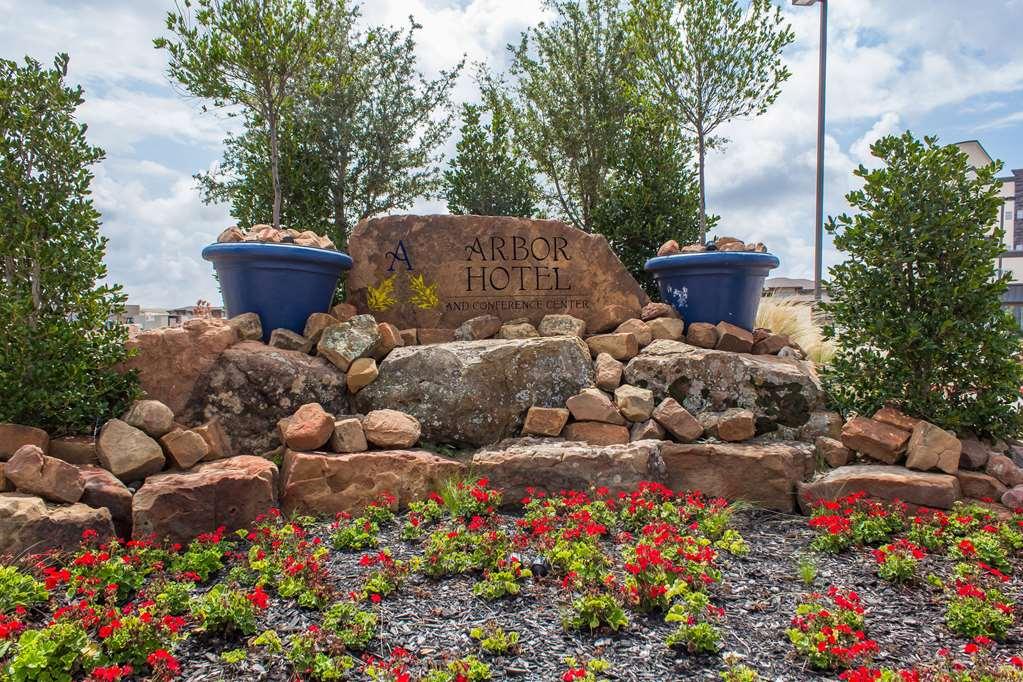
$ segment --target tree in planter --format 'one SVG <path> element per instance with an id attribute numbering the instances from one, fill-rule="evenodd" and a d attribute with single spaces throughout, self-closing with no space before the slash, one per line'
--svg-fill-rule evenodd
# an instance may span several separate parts
<path id="1" fill-rule="evenodd" d="M 824 374 L 831 398 L 842 411 L 868 414 L 888 403 L 948 429 L 1000 436 L 1017 435 L 1022 419 L 1016 403 L 1023 380 L 1016 325 L 1000 304 L 1009 276 L 995 277 L 994 262 L 1002 250 L 1002 229 L 993 226 L 1001 203 L 995 178 L 999 165 L 971 169 L 966 155 L 953 146 L 939 146 L 934 137 L 920 141 L 907 133 L 878 140 L 870 150 L 884 165 L 873 171 L 861 166 L 853 173 L 865 181 L 864 187 L 847 195 L 848 203 L 859 211 L 855 216 L 840 215 L 827 225 L 837 248 L 849 254 L 845 262 L 830 269 L 832 302 L 823 306 L 834 320 L 824 331 L 837 342 L 837 352 Z"/>
<path id="2" fill-rule="evenodd" d="M 84 101 L 82 88 L 64 85 L 69 57 L 61 53 L 50 70 L 26 57 L 24 65 L 0 59 L 0 186 L 0 259 L 0 421 L 35 425 L 54 433 L 90 432 L 107 418 L 121 414 L 138 389 L 135 375 L 115 372 L 115 366 L 127 358 L 125 327 L 106 323 L 122 311 L 125 298 L 119 286 L 96 284 L 107 275 L 103 260 L 106 241 L 99 233 L 99 216 L 90 199 L 91 166 L 103 159 L 103 151 L 86 143 L 84 126 L 75 122 L 75 111 Z"/>
<path id="3" fill-rule="evenodd" d="M 594 216 L 594 230 L 606 236 L 612 249 L 632 275 L 650 296 L 659 298 L 658 288 L 653 278 L 644 268 L 645 263 L 664 241 L 675 239 L 684 244 L 697 241 L 700 235 L 700 214 L 699 193 L 692 166 L 692 154 L 689 146 L 678 128 L 653 106 L 645 105 L 623 120 L 622 131 L 624 146 L 620 154 L 615 172 L 609 180 L 606 197 L 596 208 Z M 711 216 L 708 221 L 709 226 L 716 225 L 718 216 Z"/>
<path id="4" fill-rule="evenodd" d="M 714 135 L 719 126 L 734 119 L 762 115 L 780 94 L 780 86 L 791 74 L 781 61 L 781 52 L 795 38 L 791 28 L 783 23 L 780 9 L 770 0 L 751 0 L 745 12 L 738 0 L 636 0 L 633 27 L 635 47 L 647 76 L 659 98 L 697 143 L 700 195 L 700 240 L 707 234 L 705 166 L 707 150 L 722 145 L 725 140 Z"/>
<path id="5" fill-rule="evenodd" d="M 315 7 L 305 0 L 184 0 L 184 4 L 167 14 L 166 27 L 175 39 L 161 37 L 154 40 L 155 47 L 167 50 L 170 56 L 168 74 L 195 96 L 212 99 L 216 106 L 240 106 L 250 113 L 248 121 L 264 125 L 269 149 L 269 173 L 273 190 L 272 223 L 276 229 L 281 226 L 280 135 L 284 114 L 297 93 L 312 86 L 308 81 L 314 61 L 329 42 L 325 33 L 326 23 L 319 19 L 327 0 L 314 0 Z"/>
<path id="6" fill-rule="evenodd" d="M 449 170 L 444 172 L 448 209 L 454 214 L 465 214 L 530 217 L 536 214 L 539 191 L 529 164 L 516 153 L 508 125 L 506 108 L 492 102 L 496 94 L 491 94 L 484 105 L 462 104 L 461 138 L 456 147 L 457 152 Z M 482 119 L 487 113 L 491 119 L 485 124 Z"/>
<path id="7" fill-rule="evenodd" d="M 417 69 L 415 34 L 420 27 L 413 22 L 404 30 L 385 28 L 359 29 L 359 8 L 333 3 L 321 11 L 320 18 L 330 39 L 314 65 L 316 88 L 300 91 L 286 110 L 287 125 L 281 131 L 282 212 L 292 223 L 328 235 L 341 248 L 354 225 L 361 219 L 410 206 L 417 198 L 436 196 L 441 187 L 438 149 L 451 131 L 453 120 L 450 92 L 461 69 L 461 63 L 433 80 L 424 78 Z M 228 139 L 223 162 L 215 172 L 198 175 L 207 202 L 230 200 L 232 213 L 242 226 L 249 226 L 266 204 L 267 159 L 257 154 L 268 133 L 257 119 L 250 119 L 242 133 Z"/>

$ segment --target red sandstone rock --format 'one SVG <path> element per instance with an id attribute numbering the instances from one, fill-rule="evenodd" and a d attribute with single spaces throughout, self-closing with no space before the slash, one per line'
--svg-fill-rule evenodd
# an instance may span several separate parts
<path id="1" fill-rule="evenodd" d="M 625 418 L 632 422 L 641 422 L 650 418 L 655 405 L 653 394 L 650 390 L 626 384 L 616 388 L 614 394 L 616 407 Z"/>
<path id="2" fill-rule="evenodd" d="M 334 418 L 324 410 L 319 403 L 310 403 L 300 407 L 288 420 L 284 432 L 284 439 L 286 446 L 292 449 L 310 451 L 322 448 L 329 440 L 334 430 Z"/>
<path id="3" fill-rule="evenodd" d="M 809 510 L 809 502 L 816 500 L 828 500 L 863 491 L 870 497 L 886 500 L 900 500 L 909 504 L 933 508 L 948 509 L 962 496 L 957 478 L 946 474 L 928 473 L 913 471 L 897 466 L 871 465 L 851 465 L 829 471 L 812 482 L 800 486 L 799 501 L 804 511 Z"/>
<path id="4" fill-rule="evenodd" d="M 946 473 L 953 474 L 957 471 L 962 447 L 958 438 L 953 434 L 925 421 L 918 420 L 912 431 L 912 435 L 907 446 L 907 458 L 905 466 L 910 469 L 914 469 L 924 471 L 936 468 Z"/>
<path id="5" fill-rule="evenodd" d="M 738 408 L 732 408 L 721 414 L 718 420 L 717 426 L 718 438 L 728 442 L 741 442 L 754 437 L 756 431 L 754 414 L 750 411 Z"/>
<path id="6" fill-rule="evenodd" d="M 671 305 L 661 302 L 649 302 L 641 309 L 640 319 L 648 323 L 654 319 L 667 318 L 679 319 L 678 313 Z"/>
<path id="7" fill-rule="evenodd" d="M 529 408 L 524 423 L 522 433 L 528 435 L 555 437 L 560 435 L 567 422 L 569 415 L 569 410 L 564 408 L 549 408 L 534 406 Z"/>
<path id="8" fill-rule="evenodd" d="M 494 337 L 500 329 L 503 323 L 501 319 L 494 315 L 484 315 L 469 319 L 461 324 L 455 331 L 455 340 L 471 341 L 486 339 Z"/>
<path id="9" fill-rule="evenodd" d="M 566 406 L 576 421 L 593 421 L 624 426 L 625 420 L 618 409 L 607 395 L 598 389 L 592 388 L 585 388 L 580 393 L 567 399 Z"/>
<path id="10" fill-rule="evenodd" d="M 612 391 L 620 385 L 624 369 L 624 365 L 607 353 L 599 353 L 594 364 L 595 370 L 595 385 L 599 388 L 605 391 Z"/>
<path id="11" fill-rule="evenodd" d="M 587 322 L 587 329 L 589 333 L 596 334 L 601 334 L 609 331 L 617 327 L 628 319 L 635 317 L 639 314 L 640 309 L 634 309 L 618 304 L 613 304 L 598 308 L 592 316 Z"/>
<path id="12" fill-rule="evenodd" d="M 684 339 L 684 322 L 680 319 L 669 317 L 659 317 L 647 322 L 653 340 L 665 340 L 680 341 Z"/>
<path id="13" fill-rule="evenodd" d="M 1008 488 L 992 476 L 979 472 L 963 470 L 954 472 L 958 480 L 964 497 L 977 499 L 987 499 L 1000 500 Z"/>
<path id="14" fill-rule="evenodd" d="M 653 419 L 648 420 L 634 424 L 630 430 L 630 441 L 635 442 L 635 441 L 651 439 L 657 440 L 661 440 L 665 439 L 666 435 L 665 429 Z"/>
<path id="15" fill-rule="evenodd" d="M 632 318 L 619 325 L 615 330 L 615 334 L 633 334 L 640 348 L 650 345 L 653 339 L 653 333 L 651 327 L 645 322 L 636 318 Z"/>
<path id="16" fill-rule="evenodd" d="M 81 499 L 82 503 L 94 508 L 104 508 L 108 510 L 119 538 L 131 538 L 132 495 L 128 488 L 110 472 L 98 466 L 87 465 L 80 467 L 80 472 L 84 482 L 84 492 Z"/>
<path id="17" fill-rule="evenodd" d="M 841 440 L 846 447 L 872 458 L 888 464 L 895 464 L 901 459 L 910 437 L 910 433 L 886 424 L 862 417 L 857 416 L 847 421 L 843 427 Z"/>
<path id="18" fill-rule="evenodd" d="M 353 394 L 357 392 L 374 381 L 379 376 L 379 370 L 376 361 L 372 358 L 360 358 L 353 361 L 346 374 L 346 381 L 349 392 Z"/>
<path id="19" fill-rule="evenodd" d="M 368 413 L 362 423 L 367 440 L 377 447 L 401 449 L 414 446 L 419 440 L 421 433 L 421 427 L 419 422 L 415 417 L 396 410 L 382 409 L 384 410 L 374 410 Z"/>
<path id="20" fill-rule="evenodd" d="M 832 468 L 836 468 L 847 465 L 852 459 L 853 455 L 852 451 L 841 443 L 841 441 L 825 436 L 820 436 L 816 438 L 815 443 L 817 454 Z"/>
<path id="21" fill-rule="evenodd" d="M 594 358 L 602 353 L 606 353 L 616 360 L 627 360 L 636 356 L 639 352 L 639 344 L 634 334 L 628 333 L 611 333 L 607 334 L 598 334 L 587 338 L 586 342 Z"/>
<path id="22" fill-rule="evenodd" d="M 906 415 L 900 411 L 892 407 L 885 407 L 875 412 L 872 418 L 876 421 L 884 423 L 892 426 L 903 431 L 912 432 L 917 424 L 923 420 Z"/>
<path id="23" fill-rule="evenodd" d="M 66 436 L 50 440 L 49 455 L 75 465 L 97 464 L 96 439 L 90 436 Z"/>
<path id="24" fill-rule="evenodd" d="M 201 435 L 190 430 L 181 429 L 170 432 L 161 438 L 160 442 L 168 459 L 173 466 L 182 469 L 190 468 L 208 456 L 209 452 L 208 445 Z"/>
<path id="25" fill-rule="evenodd" d="M 330 447 L 333 452 L 342 453 L 364 452 L 369 448 L 361 420 L 357 418 L 346 418 L 335 422 L 334 431 L 330 441 Z"/>
<path id="26" fill-rule="evenodd" d="M 72 551 L 80 547 L 82 533 L 86 530 L 97 531 L 99 542 L 106 542 L 115 536 L 110 514 L 107 509 L 95 509 L 80 503 L 69 505 L 47 505 L 41 498 L 20 493 L 0 493 L 0 556 L 37 553 L 52 549 Z"/>
<path id="27" fill-rule="evenodd" d="M 419 328 L 417 331 L 419 345 L 427 345 L 445 343 L 454 341 L 454 330 L 449 329 L 427 328 Z"/>
<path id="28" fill-rule="evenodd" d="M 985 469 L 986 473 L 992 476 L 1008 487 L 1012 488 L 1019 485 L 1023 485 L 1023 471 L 1007 456 L 991 452 Z"/>
<path id="29" fill-rule="evenodd" d="M 684 408 L 673 398 L 667 397 L 656 407 L 652 414 L 653 418 L 663 427 L 677 439 L 683 442 L 693 441 L 703 435 L 703 427 L 697 419 Z"/>
<path id="30" fill-rule="evenodd" d="M 582 442 L 597 446 L 605 446 L 628 443 L 630 439 L 630 433 L 627 427 L 602 422 L 590 421 L 580 421 L 567 424 L 562 433 L 564 440 Z"/>
<path id="31" fill-rule="evenodd" d="M 716 324 L 716 329 L 718 336 L 715 349 L 732 352 L 745 353 L 751 353 L 753 346 L 753 334 L 747 330 L 727 322 L 723 321 Z"/>
<path id="32" fill-rule="evenodd" d="M 39 447 L 34 445 L 24 445 L 6 463 L 4 471 L 5 476 L 19 491 L 36 495 L 55 502 L 70 503 L 78 502 L 84 490 L 84 482 L 77 467 L 61 460 L 45 455 Z"/>
<path id="33" fill-rule="evenodd" d="M 755 342 L 752 348 L 752 353 L 758 355 L 775 355 L 785 347 L 790 345 L 790 340 L 787 335 L 777 334 L 769 334 L 764 338 Z"/>
<path id="34" fill-rule="evenodd" d="M 7 460 L 25 445 L 36 445 L 44 454 L 48 453 L 50 440 L 46 431 L 33 427 L 7 423 L 0 423 L 0 461 Z"/>
<path id="35" fill-rule="evenodd" d="M 701 348 L 712 349 L 716 347 L 718 342 L 718 332 L 715 326 L 708 323 L 699 322 L 695 322 L 688 325 L 685 342 L 691 345 L 696 346 Z"/>
<path id="36" fill-rule="evenodd" d="M 203 438 L 206 443 L 208 451 L 205 460 L 212 461 L 229 457 L 234 455 L 232 444 L 223 426 L 219 417 L 215 417 L 204 424 L 192 430 Z"/>
<path id="37" fill-rule="evenodd" d="M 404 346 L 404 340 L 400 331 L 395 325 L 385 322 L 380 322 L 378 326 L 379 339 L 372 349 L 371 354 L 375 359 L 380 360 L 384 359 L 393 349 Z"/>

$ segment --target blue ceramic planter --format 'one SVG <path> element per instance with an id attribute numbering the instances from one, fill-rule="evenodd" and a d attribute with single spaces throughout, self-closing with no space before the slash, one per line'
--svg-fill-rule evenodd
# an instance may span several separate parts
<path id="1" fill-rule="evenodd" d="M 646 262 L 645 269 L 652 274 L 658 285 L 662 298 L 677 310 L 686 323 L 702 322 L 716 324 L 722 320 L 752 331 L 766 276 L 781 263 L 776 256 L 765 253 L 741 252 L 705 252 L 692 254 L 679 254 L 652 258 Z"/>
<path id="2" fill-rule="evenodd" d="M 226 308 L 230 317 L 254 311 L 261 317 L 264 343 L 274 329 L 284 328 L 302 334 L 307 320 L 312 313 L 329 311 L 341 273 L 351 268 L 353 261 L 349 255 L 336 251 L 286 244 L 242 243 L 218 243 L 206 247 L 202 253 L 203 258 L 212 262 L 217 273 Z"/>

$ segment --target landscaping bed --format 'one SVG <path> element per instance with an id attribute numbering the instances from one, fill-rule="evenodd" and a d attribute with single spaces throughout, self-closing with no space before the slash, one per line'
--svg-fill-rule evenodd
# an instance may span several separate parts
<path id="1" fill-rule="evenodd" d="M 41 679 L 43 670 L 96 679 L 213 679 L 486 680 L 627 680 L 716 679 L 731 666 L 730 680 L 754 679 L 742 664 L 766 679 L 835 679 L 847 667 L 846 679 L 877 679 L 874 669 L 917 669 L 892 679 L 968 679 L 934 676 L 942 648 L 968 667 L 1001 668 L 988 679 L 1017 680 L 1023 678 L 1023 642 L 1015 606 L 1023 595 L 1019 577 L 1023 547 L 1023 511 L 996 519 L 978 504 L 943 512 L 911 514 L 901 506 L 853 496 L 817 509 L 811 519 L 740 507 L 651 484 L 623 496 L 574 493 L 548 499 L 537 497 L 515 514 L 499 512 L 500 495 L 482 482 L 453 485 L 397 516 L 386 496 L 358 518 L 341 517 L 333 523 L 270 513 L 245 532 L 205 534 L 186 546 L 157 547 L 145 541 L 102 547 L 87 534 L 79 551 L 24 560 L 0 578 L 0 657 L 12 679 Z M 854 627 L 833 644 L 799 653 L 791 640 L 820 631 L 821 608 L 794 624 L 798 604 L 812 591 L 820 593 L 821 607 Z M 498 656 L 484 651 L 472 630 L 498 628 L 519 638 L 512 650 Z"/>

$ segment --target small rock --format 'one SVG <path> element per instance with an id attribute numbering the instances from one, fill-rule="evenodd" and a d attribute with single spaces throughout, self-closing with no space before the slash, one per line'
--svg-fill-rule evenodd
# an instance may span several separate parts
<path id="1" fill-rule="evenodd" d="M 719 439 L 728 442 L 740 442 L 751 438 L 756 434 L 754 414 L 748 410 L 737 408 L 732 408 L 724 412 L 719 418 L 717 428 Z"/>
<path id="2" fill-rule="evenodd" d="M 856 416 L 846 422 L 843 427 L 841 440 L 844 445 L 855 451 L 888 464 L 895 464 L 901 459 L 911 434 L 887 424 L 862 417 Z"/>
<path id="3" fill-rule="evenodd" d="M 141 400 L 135 402 L 122 417 L 122 421 L 141 430 L 152 438 L 159 438 L 172 430 L 174 421 L 174 415 L 170 408 L 157 400 Z"/>
<path id="4" fill-rule="evenodd" d="M 992 476 L 1008 487 L 1012 488 L 1023 484 L 1023 470 L 1016 466 L 1009 457 L 995 453 L 991 453 L 985 469 L 986 473 Z"/>
<path id="5" fill-rule="evenodd" d="M 347 418 L 335 422 L 333 433 L 330 440 L 331 450 L 338 453 L 345 453 L 364 452 L 369 448 L 361 420 L 357 418 Z"/>
<path id="6" fill-rule="evenodd" d="M 287 421 L 284 431 L 284 442 L 288 448 L 301 451 L 314 451 L 324 446 L 329 440 L 334 431 L 334 418 L 324 410 L 319 403 L 308 403 L 300 407 Z"/>
<path id="7" fill-rule="evenodd" d="M 605 391 L 612 392 L 620 385 L 625 366 L 607 353 L 598 353 L 595 363 L 595 385 L 599 388 Z"/>
<path id="8" fill-rule="evenodd" d="M 655 406 L 653 394 L 650 390 L 630 385 L 623 385 L 614 390 L 615 404 L 622 415 L 631 422 L 641 422 L 649 419 Z"/>
<path id="9" fill-rule="evenodd" d="M 625 425 L 625 420 L 615 405 L 605 393 L 595 388 L 585 388 L 580 393 L 567 399 L 566 406 L 571 413 L 573 418 L 579 421 L 588 421 L 601 422 L 618 425 Z"/>
<path id="10" fill-rule="evenodd" d="M 334 306 L 331 310 L 331 315 L 340 322 L 348 321 L 359 314 L 357 308 L 353 305 L 346 303 L 341 303 Z"/>
<path id="11" fill-rule="evenodd" d="M 1023 509 L 1023 485 L 1018 485 L 1006 491 L 1001 497 L 1001 503 L 1011 510 L 1018 510 Z"/>
<path id="12" fill-rule="evenodd" d="M 925 421 L 918 420 L 912 431 L 912 434 L 907 446 L 907 458 L 905 466 L 910 469 L 925 471 L 936 468 L 946 473 L 953 474 L 957 471 L 962 447 L 961 443 L 955 435 L 937 426 Z"/>
<path id="13" fill-rule="evenodd" d="M 661 302 L 650 302 L 643 307 L 640 314 L 641 321 L 649 322 L 655 319 L 668 318 L 679 319 L 679 315 L 672 305 Z"/>
<path id="14" fill-rule="evenodd" d="M 723 252 L 740 252 L 748 250 L 744 242 L 736 240 L 731 242 L 721 243 L 719 239 L 717 246 L 717 250 Z"/>
<path id="15" fill-rule="evenodd" d="M 684 337 L 684 324 L 681 319 L 666 317 L 662 317 L 654 319 L 647 323 L 651 333 L 653 340 L 664 340 L 681 341 Z"/>
<path id="16" fill-rule="evenodd" d="M 190 430 L 174 430 L 164 436 L 159 440 L 171 464 L 181 469 L 189 469 L 209 455 L 209 448 L 202 436 Z"/>
<path id="17" fill-rule="evenodd" d="M 672 239 L 666 242 L 659 247 L 656 256 L 664 256 L 677 254 L 681 252 L 681 250 L 677 241 Z"/>
<path id="18" fill-rule="evenodd" d="M 241 229 L 236 226 L 230 226 L 220 233 L 217 238 L 217 243 L 236 243 L 244 241 L 245 234 Z"/>
<path id="19" fill-rule="evenodd" d="M 501 326 L 497 334 L 497 338 L 504 339 L 519 339 L 540 337 L 540 335 L 536 328 L 531 324 L 527 322 L 522 322 L 513 324 L 505 324 Z"/>
<path id="20" fill-rule="evenodd" d="M 695 440 L 703 435 L 703 428 L 698 420 L 677 402 L 674 398 L 666 397 L 655 409 L 652 415 L 656 421 L 677 439 L 683 442 L 689 442 Z"/>
<path id="21" fill-rule="evenodd" d="M 325 313 L 318 312 L 311 314 L 307 320 L 304 328 L 303 335 L 310 346 L 315 346 L 319 341 L 324 330 L 329 327 L 339 323 L 339 320 L 332 315 Z"/>
<path id="22" fill-rule="evenodd" d="M 279 328 L 272 331 L 268 346 L 284 350 L 297 351 L 303 353 L 309 353 L 312 349 L 314 344 L 303 336 L 287 329 Z"/>
<path id="23" fill-rule="evenodd" d="M 117 418 L 106 423 L 100 433 L 97 443 L 97 455 L 100 464 L 120 480 L 126 482 L 141 480 L 162 470 L 165 463 L 165 457 L 162 449 L 158 443 L 144 432 Z"/>
<path id="24" fill-rule="evenodd" d="M 77 467 L 61 460 L 47 456 L 37 445 L 24 445 L 6 463 L 3 474 L 19 491 L 37 495 L 51 501 L 65 503 L 74 503 L 79 501 L 84 491 L 84 481 Z"/>
<path id="25" fill-rule="evenodd" d="M 606 353 L 616 360 L 628 360 L 639 354 L 639 345 L 635 335 L 628 333 L 609 333 L 591 336 L 585 340 L 590 349 L 592 356 L 596 357 L 602 353 Z"/>
<path id="26" fill-rule="evenodd" d="M 350 393 L 356 393 L 363 388 L 371 383 L 378 377 L 379 373 L 378 367 L 376 361 L 371 358 L 358 358 L 350 366 L 346 375 L 347 386 Z"/>
<path id="27" fill-rule="evenodd" d="M 637 316 L 639 311 L 633 311 L 621 305 L 613 304 L 598 309 L 594 315 L 591 323 L 587 325 L 588 332 L 595 334 L 599 334 L 610 331 L 629 319 Z"/>
<path id="28" fill-rule="evenodd" d="M 50 440 L 46 431 L 33 427 L 9 423 L 0 423 L 0 460 L 7 460 L 25 445 L 35 445 L 46 455 L 50 445 Z"/>
<path id="29" fill-rule="evenodd" d="M 216 416 L 200 426 L 191 429 L 200 436 L 206 443 L 208 452 L 204 461 L 213 461 L 234 456 L 234 451 L 229 437 L 221 422 L 220 417 Z"/>
<path id="30" fill-rule="evenodd" d="M 80 465 L 97 464 L 96 439 L 90 436 L 65 436 L 51 440 L 48 454 L 71 464 Z"/>
<path id="31" fill-rule="evenodd" d="M 418 334 L 418 330 L 414 328 L 404 329 L 399 331 L 402 341 L 402 346 L 414 346 L 419 345 Z"/>
<path id="32" fill-rule="evenodd" d="M 230 318 L 227 323 L 236 331 L 239 341 L 262 341 L 263 333 L 261 320 L 258 314 L 254 312 L 249 312 Z"/>
<path id="33" fill-rule="evenodd" d="M 803 360 L 807 356 L 800 350 L 791 346 L 787 346 L 777 352 L 777 357 L 796 360 Z"/>
<path id="34" fill-rule="evenodd" d="M 454 341 L 454 330 L 448 329 L 426 328 L 418 328 L 418 343 L 421 345 L 429 345 L 442 343 L 446 343 Z"/>
<path id="35" fill-rule="evenodd" d="M 421 436 L 421 426 L 419 421 L 410 415 L 394 410 L 385 409 L 369 411 L 362 423 L 367 440 L 375 446 L 383 448 L 406 448 L 414 446 Z"/>
<path id="36" fill-rule="evenodd" d="M 705 437 L 718 438 L 718 426 L 722 413 L 709 411 L 698 412 L 695 416 L 703 429 Z"/>
<path id="37" fill-rule="evenodd" d="M 718 350 L 742 353 L 751 353 L 753 345 L 753 334 L 747 330 L 727 322 L 723 321 L 716 324 L 716 330 L 718 334 L 718 338 L 715 347 Z"/>
<path id="38" fill-rule="evenodd" d="M 960 467 L 975 470 L 980 470 L 984 469 L 988 462 L 991 452 L 987 446 L 975 438 L 965 438 L 961 440 L 962 449 L 960 459 Z"/>
<path id="39" fill-rule="evenodd" d="M 851 450 L 843 445 L 839 440 L 825 436 L 818 436 L 815 441 L 815 445 L 818 456 L 832 468 L 836 468 L 847 465 L 851 461 L 853 454 Z"/>
<path id="40" fill-rule="evenodd" d="M 357 315 L 349 320 L 326 328 L 317 346 L 318 355 L 325 358 L 343 371 L 347 371 L 352 362 L 356 359 L 370 356 L 381 337 L 376 320 L 370 315 Z"/>
<path id="41" fill-rule="evenodd" d="M 709 323 L 696 322 L 689 324 L 686 335 L 686 342 L 690 345 L 702 348 L 711 349 L 716 347 L 718 340 L 718 332 L 715 326 Z"/>
<path id="42" fill-rule="evenodd" d="M 636 423 L 632 426 L 630 434 L 630 440 L 634 441 L 651 439 L 658 440 L 663 440 L 666 435 L 664 428 L 652 418 L 645 421 Z"/>
<path id="43" fill-rule="evenodd" d="M 570 315 L 562 314 L 550 314 L 544 316 L 539 325 L 538 330 L 541 336 L 547 337 L 552 336 L 576 336 L 581 338 L 585 335 L 586 327 L 585 321 Z"/>
<path id="44" fill-rule="evenodd" d="M 789 345 L 790 341 L 788 336 L 779 334 L 770 334 L 764 338 L 755 342 L 752 349 L 752 353 L 756 355 L 776 355 L 783 348 Z"/>
<path id="45" fill-rule="evenodd" d="M 641 348 L 650 344 L 653 339 L 651 328 L 644 322 L 636 318 L 632 318 L 624 322 L 616 328 L 615 333 L 630 333 L 634 335 L 638 344 Z"/>
<path id="46" fill-rule="evenodd" d="M 698 243 L 694 244 L 690 244 L 685 246 L 681 248 L 681 253 L 701 253 L 707 251 L 708 249 L 706 245 Z"/>
<path id="47" fill-rule="evenodd" d="M 893 426 L 904 431 L 912 432 L 914 429 L 922 420 L 908 416 L 893 407 L 885 407 L 875 412 L 872 418 L 877 421 Z"/>
<path id="48" fill-rule="evenodd" d="M 455 340 L 471 341 L 491 338 L 497 334 L 502 327 L 502 323 L 501 319 L 493 315 L 483 315 L 468 320 L 462 323 L 455 331 Z"/>
<path id="49" fill-rule="evenodd" d="M 976 499 L 988 499 L 999 500 L 1008 489 L 1005 485 L 990 475 L 974 471 L 958 470 L 955 474 L 958 480 L 964 497 Z"/>
<path id="50" fill-rule="evenodd" d="M 378 324 L 379 340 L 372 350 L 371 354 L 373 358 L 379 361 L 384 359 L 393 349 L 404 346 L 404 341 L 399 330 L 395 325 L 386 322 L 382 322 Z"/>
<path id="51" fill-rule="evenodd" d="M 556 437 L 560 435 L 567 422 L 570 413 L 568 409 L 562 408 L 550 408 L 531 406 L 527 412 L 522 431 L 523 435 L 530 435 L 552 437 Z"/>
<path id="52" fill-rule="evenodd" d="M 107 509 L 111 516 L 118 537 L 125 538 L 131 538 L 132 493 L 125 485 L 108 471 L 100 467 L 88 465 L 79 468 L 84 482 L 84 492 L 80 501 L 84 504 L 97 509 Z"/>
<path id="53" fill-rule="evenodd" d="M 562 436 L 568 441 L 582 442 L 596 446 L 605 446 L 628 443 L 630 439 L 630 433 L 627 427 L 603 422 L 583 421 L 576 421 L 565 426 Z"/>

